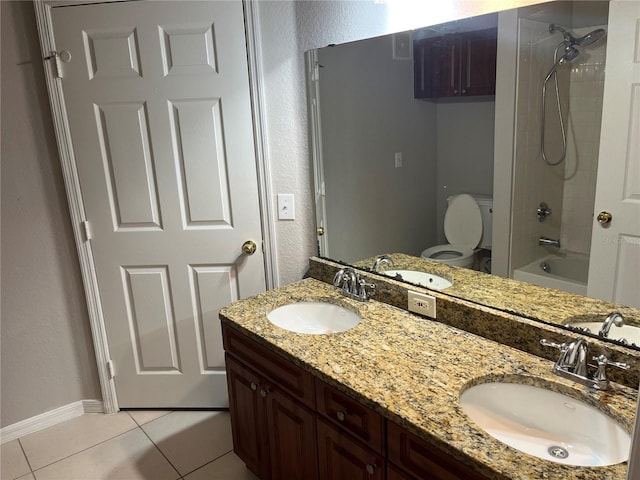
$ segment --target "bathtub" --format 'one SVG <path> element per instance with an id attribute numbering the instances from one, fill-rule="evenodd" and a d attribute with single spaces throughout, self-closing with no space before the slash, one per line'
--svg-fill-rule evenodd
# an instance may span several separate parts
<path id="1" fill-rule="evenodd" d="M 514 270 L 513 275 L 514 279 L 546 287 L 562 290 L 567 292 L 586 296 L 587 292 L 587 285 L 589 261 L 589 255 L 568 252 L 566 256 L 562 256 L 550 255 L 537 260 L 529 264 L 518 268 Z M 543 270 L 542 265 L 547 265 L 547 272 Z"/>

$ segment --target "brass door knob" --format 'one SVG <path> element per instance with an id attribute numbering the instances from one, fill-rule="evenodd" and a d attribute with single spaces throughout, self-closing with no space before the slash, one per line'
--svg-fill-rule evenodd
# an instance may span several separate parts
<path id="1" fill-rule="evenodd" d="M 320 236 L 324 235 L 325 231 L 324 227 L 317 227 L 317 235 Z"/>
<path id="2" fill-rule="evenodd" d="M 247 240 L 249 241 L 244 242 L 242 246 L 242 250 L 244 254 L 248 255 L 252 255 L 256 252 L 257 248 L 257 246 L 255 242 L 251 240 Z"/>
<path id="3" fill-rule="evenodd" d="M 601 225 L 605 225 L 611 222 L 612 218 L 612 214 L 609 212 L 605 211 L 601 211 L 597 216 L 597 220 Z"/>

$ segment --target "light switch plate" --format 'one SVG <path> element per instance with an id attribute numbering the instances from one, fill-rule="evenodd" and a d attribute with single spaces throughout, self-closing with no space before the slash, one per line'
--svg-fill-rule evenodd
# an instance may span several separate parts
<path id="1" fill-rule="evenodd" d="M 436 298 L 431 296 L 409 290 L 408 293 L 408 310 L 411 312 L 427 316 L 434 319 L 436 318 Z"/>
<path id="2" fill-rule="evenodd" d="M 277 194 L 278 214 L 278 220 L 295 220 L 295 213 L 294 194 Z"/>

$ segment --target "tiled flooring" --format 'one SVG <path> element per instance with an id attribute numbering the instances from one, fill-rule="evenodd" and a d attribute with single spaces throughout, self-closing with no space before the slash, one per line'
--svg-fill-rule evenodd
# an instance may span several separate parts
<path id="1" fill-rule="evenodd" d="M 197 411 L 123 411 L 115 415 L 88 414 L 1 445 L 1 480 L 221 480 L 257 480 L 233 452 L 230 423 L 228 412 Z"/>

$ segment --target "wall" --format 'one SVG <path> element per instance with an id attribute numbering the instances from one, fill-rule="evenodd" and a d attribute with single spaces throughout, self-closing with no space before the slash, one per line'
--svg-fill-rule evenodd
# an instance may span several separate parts
<path id="1" fill-rule="evenodd" d="M 297 280 L 306 269 L 308 256 L 316 253 L 315 226 L 310 161 L 308 145 L 304 58 L 303 53 L 307 50 L 333 44 L 342 43 L 444 22 L 456 19 L 539 2 L 532 0 L 514 0 L 499 2 L 476 0 L 464 0 L 444 2 L 406 2 L 323 1 L 279 1 L 263 0 L 258 3 L 258 16 L 261 32 L 266 103 L 267 137 L 274 193 L 296 193 L 296 222 L 277 222 L 276 229 L 280 285 Z"/>
<path id="2" fill-rule="evenodd" d="M 591 249 L 591 233 L 593 221 L 599 146 L 602 112 L 602 103 L 604 86 L 606 38 L 588 47 L 584 48 L 580 56 L 572 64 L 570 75 L 567 158 L 565 163 L 564 178 L 561 238 L 561 244 L 567 251 L 589 254 Z M 577 36 L 585 35 L 599 26 L 582 27 L 573 30 Z M 599 27 L 606 29 L 606 24 Z"/>
<path id="3" fill-rule="evenodd" d="M 2 81 L 1 90 L 2 200 L 1 215 L 2 268 L 1 273 L 1 380 L 2 404 L 0 426 L 5 426 L 78 400 L 101 398 L 82 285 L 55 140 L 38 43 L 32 2 L 0 2 L 1 14 Z"/>
<path id="4" fill-rule="evenodd" d="M 2 411 L 0 425 L 5 426 L 70 402 L 100 397 L 83 292 L 60 171 L 41 63 L 32 3 L 26 2 L 1 2 L 2 40 L 2 122 L 0 126 L 2 146 L 2 281 L 1 369 Z M 444 2 L 428 6 L 426 12 L 388 21 L 389 5 L 370 2 L 316 2 L 260 1 L 258 23 L 261 30 L 268 148 L 273 193 L 287 192 L 296 194 L 297 219 L 293 222 L 276 222 L 276 241 L 280 285 L 299 279 L 306 269 L 309 256 L 315 253 L 315 232 L 308 147 L 303 52 L 308 49 L 488 12 L 496 9 L 488 1 Z M 526 4 L 534 0 L 515 0 L 499 4 L 503 9 Z"/>
<path id="5" fill-rule="evenodd" d="M 606 3 L 572 5 L 564 3 L 547 7 L 543 20 L 535 21 L 524 18 L 520 19 L 518 105 L 518 123 L 514 183 L 514 190 L 519 193 L 513 200 L 513 225 L 512 266 L 517 268 L 545 255 L 558 252 L 555 248 L 537 246 L 539 235 L 561 240 L 562 250 L 589 254 L 597 169 L 606 41 L 581 49 L 581 54 L 569 67 L 565 65 L 558 69 L 559 88 L 567 137 L 567 159 L 557 167 L 550 167 L 544 164 L 540 155 L 540 110 L 542 81 L 553 64 L 553 50 L 563 37 L 558 33 L 549 34 L 548 24 L 555 21 L 570 28 L 573 23 L 592 25 L 573 29 L 577 36 L 583 35 L 596 28 L 594 19 L 606 23 Z M 546 150 L 550 161 L 556 163 L 561 151 L 560 126 L 558 120 L 553 78 L 547 83 Z M 547 202 L 553 213 L 542 224 L 536 220 L 535 211 L 540 201 Z"/>
<path id="6" fill-rule="evenodd" d="M 435 211 L 436 171 L 436 105 L 413 98 L 413 62 L 409 59 L 397 60 L 392 58 L 393 36 L 388 35 L 368 40 L 319 49 L 320 99 L 322 121 L 323 159 L 326 190 L 327 235 L 330 247 L 326 256 L 351 263 L 386 252 L 403 252 L 417 255 L 436 240 L 436 226 L 431 212 Z M 395 168 L 394 152 L 402 153 L 402 168 Z"/>
<path id="7" fill-rule="evenodd" d="M 513 191 L 518 193 L 512 199 L 512 237 L 511 266 L 517 268 L 545 255 L 546 251 L 554 251 L 549 247 L 538 246 L 537 239 L 541 236 L 559 239 L 562 214 L 562 199 L 564 164 L 552 167 L 545 164 L 540 154 L 541 110 L 541 91 L 543 80 L 553 64 L 553 52 L 561 37 L 549 34 L 548 23 L 521 18 L 519 26 L 519 51 L 516 129 L 516 144 L 514 164 L 514 180 Z M 555 163 L 559 157 L 562 147 L 552 78 L 547 85 L 546 106 L 546 124 L 545 148 L 550 162 Z M 566 94 L 561 96 L 563 112 L 567 113 L 568 103 L 569 76 L 567 68 L 559 68 L 558 73 L 559 90 Z M 539 222 L 536 213 L 539 203 L 545 201 L 553 212 L 544 222 Z"/>
<path id="8" fill-rule="evenodd" d="M 438 243 L 445 243 L 444 228 L 444 216 L 447 206 L 447 197 L 461 193 L 472 193 L 492 195 L 493 187 L 495 102 L 492 97 L 476 97 L 459 100 L 438 101 L 437 106 L 437 197 L 438 206 L 437 213 Z"/>

